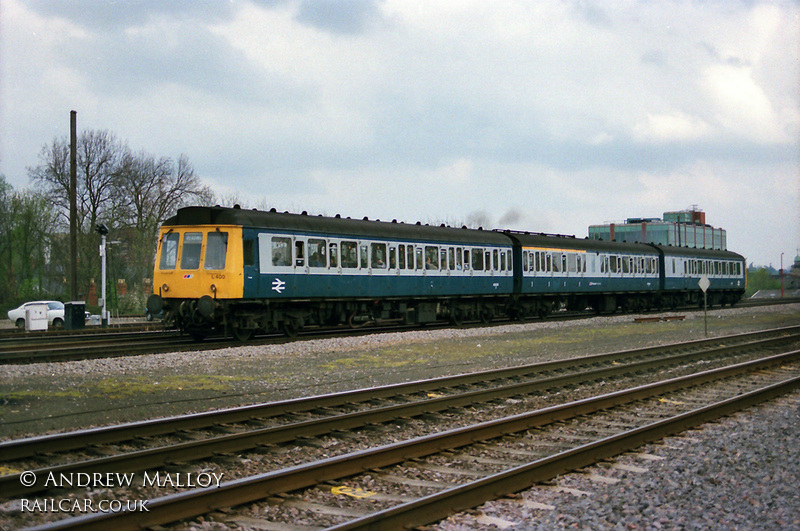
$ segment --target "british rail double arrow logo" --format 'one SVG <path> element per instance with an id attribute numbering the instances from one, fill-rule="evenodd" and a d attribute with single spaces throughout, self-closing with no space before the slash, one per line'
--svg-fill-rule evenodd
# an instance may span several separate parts
<path id="1" fill-rule="evenodd" d="M 285 282 L 278 278 L 276 278 L 272 283 L 272 290 L 276 291 L 278 294 L 282 293 L 285 288 L 286 284 Z"/>

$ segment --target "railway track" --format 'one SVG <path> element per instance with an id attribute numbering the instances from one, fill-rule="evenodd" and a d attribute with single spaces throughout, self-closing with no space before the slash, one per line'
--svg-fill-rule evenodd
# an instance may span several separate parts
<path id="1" fill-rule="evenodd" d="M 161 331 L 150 331 L 76 334 L 51 336 L 47 335 L 39 335 L 28 337 L 14 337 L 0 339 L 0 364 L 14 364 L 101 358 L 159 352 L 168 352 L 198 348 L 190 339 L 180 336 L 176 331 Z M 220 346 L 216 343 L 215 348 Z"/>
<path id="2" fill-rule="evenodd" d="M 48 477 L 50 473 L 67 474 L 138 470 L 201 459 L 255 449 L 259 452 L 312 437 L 318 439 L 348 430 L 357 430 L 381 424 L 403 422 L 409 418 L 437 416 L 457 408 L 469 408 L 497 401 L 517 400 L 524 395 L 549 391 L 558 403 L 566 387 L 591 386 L 590 382 L 618 381 L 619 386 L 630 385 L 631 375 L 656 372 L 672 374 L 696 370 L 698 361 L 702 367 L 732 359 L 740 361 L 747 351 L 759 351 L 797 341 L 798 328 L 794 327 L 776 331 L 685 343 L 677 345 L 602 355 L 575 360 L 541 364 L 386 387 L 169 419 L 2 443 L 0 450 L 3 455 L 16 458 L 19 465 L 27 467 L 32 463 L 23 461 L 31 456 L 85 447 L 91 440 L 96 451 L 105 453 L 110 450 L 102 444 L 128 440 L 133 436 L 157 435 L 177 430 L 192 440 L 198 436 L 186 431 L 211 426 L 234 432 L 211 437 L 205 435 L 196 440 L 85 461 L 68 463 L 35 470 L 37 478 Z M 744 362 L 733 368 L 719 368 L 705 374 L 699 381 L 709 381 L 748 371 L 795 360 L 800 353 L 795 352 L 765 360 Z M 232 424 L 275 417 L 282 411 L 295 415 L 309 411 L 316 412 L 319 418 L 253 429 L 245 426 L 241 430 Z M 36 484 L 21 490 L 19 474 L 0 477 L 0 491 L 3 497 L 35 494 L 42 486 Z M 359 402 L 378 399 L 400 401 L 405 403 L 363 408 L 354 412 L 333 412 L 329 408 L 344 407 L 351 410 Z M 540 418 L 564 420 L 571 417 L 551 416 L 556 407 L 552 402 Z M 675 389 L 698 384 L 684 375 Z M 355 453 L 346 458 L 339 456 L 328 459 L 350 461 Z M 506 423 L 495 419 L 482 424 Z M 456 426 L 464 415 L 456 413 Z M 364 469 L 387 466 L 377 463 Z M 453 426 L 445 426 L 445 430 L 453 431 Z M 174 494 L 180 498 L 189 494 Z"/>
<path id="3" fill-rule="evenodd" d="M 111 330 L 93 329 L 82 331 L 52 331 L 44 333 L 39 332 L 27 334 L 17 331 L 0 334 L 0 364 L 18 364 L 89 359 L 192 350 L 211 350 L 230 345 L 232 340 L 219 336 L 210 336 L 200 343 L 171 329 L 165 329 L 158 325 L 146 325 L 140 329 L 125 327 Z M 371 334 L 397 331 L 397 326 L 373 326 L 353 329 L 338 327 L 330 329 L 309 329 L 301 332 L 297 338 L 288 338 L 279 334 L 258 337 L 247 344 L 255 345 L 345 335 Z M 549 316 L 549 320 L 568 320 L 593 318 L 593 314 L 564 312 Z M 640 321 L 682 319 L 679 315 L 657 317 L 641 317 Z M 738 306 L 760 306 L 777 302 L 745 301 Z M 439 323 L 426 328 L 451 326 L 447 323 Z M 796 299 L 781 300 L 778 304 L 796 302 Z M 464 326 L 487 326 L 476 322 Z"/>

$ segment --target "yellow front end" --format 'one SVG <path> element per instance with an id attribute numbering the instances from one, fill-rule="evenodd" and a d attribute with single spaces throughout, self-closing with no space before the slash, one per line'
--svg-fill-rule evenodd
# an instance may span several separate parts
<path id="1" fill-rule="evenodd" d="M 172 299 L 198 299 L 206 295 L 216 300 L 227 299 L 242 299 L 244 287 L 242 238 L 242 226 L 214 226 L 164 226 L 160 231 L 154 275 L 153 288 L 154 293 L 166 301 Z"/>

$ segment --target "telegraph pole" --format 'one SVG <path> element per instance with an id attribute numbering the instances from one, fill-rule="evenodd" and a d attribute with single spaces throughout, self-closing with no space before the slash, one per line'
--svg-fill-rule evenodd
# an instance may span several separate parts
<path id="1" fill-rule="evenodd" d="M 69 190 L 70 212 L 70 293 L 72 301 L 78 301 L 77 260 L 77 155 L 77 111 L 70 111 L 70 186 Z"/>

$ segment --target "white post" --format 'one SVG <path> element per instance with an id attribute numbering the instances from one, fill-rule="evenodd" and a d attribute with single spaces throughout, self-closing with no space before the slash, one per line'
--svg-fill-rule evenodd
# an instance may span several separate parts
<path id="1" fill-rule="evenodd" d="M 102 259 L 101 262 L 101 290 L 102 302 L 101 319 L 102 327 L 105 328 L 108 326 L 108 316 L 106 308 L 106 235 L 102 233 L 101 238 L 100 255 Z"/>

